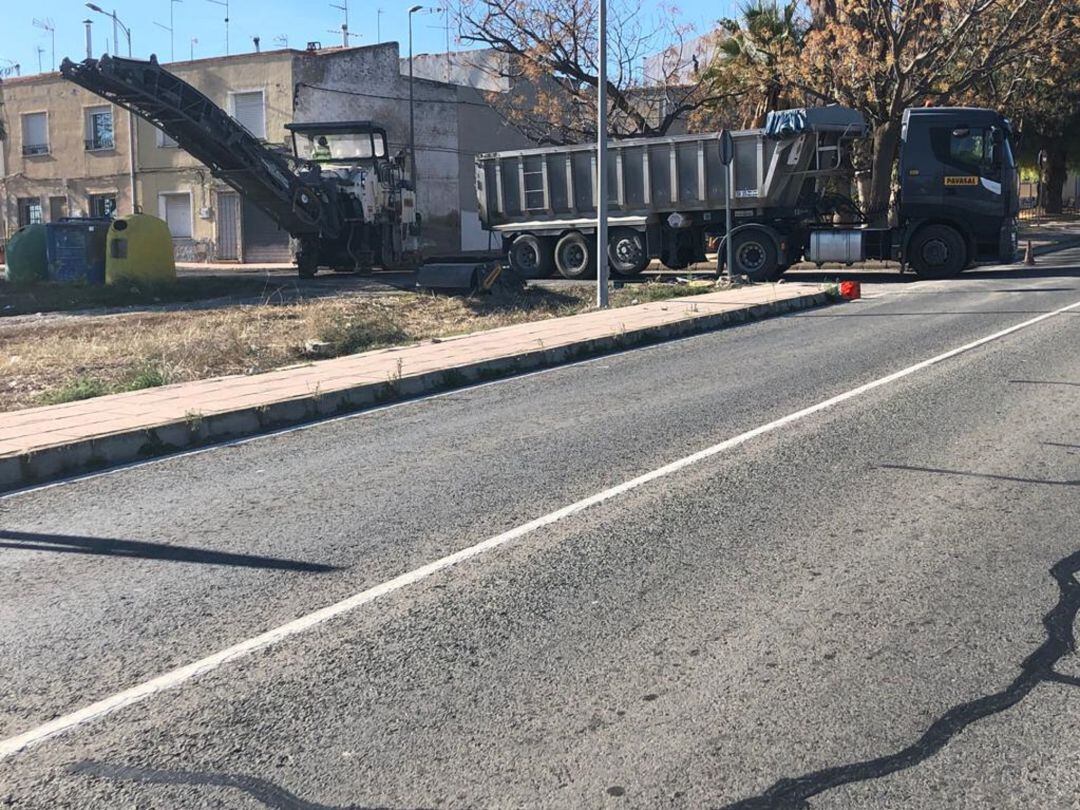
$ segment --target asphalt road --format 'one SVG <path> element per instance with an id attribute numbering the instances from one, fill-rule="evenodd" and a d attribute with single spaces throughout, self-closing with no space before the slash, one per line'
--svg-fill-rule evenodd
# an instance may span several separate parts
<path id="1" fill-rule="evenodd" d="M 1080 798 L 1080 660 L 1071 646 L 1080 600 L 1080 308 L 1051 317 L 795 420 L 544 526 L 281 641 L 0 760 L 0 806 L 70 808 L 916 807 L 1075 808 Z M 872 284 L 861 302 L 765 321 L 0 499 L 0 740 L 9 738 L 674 461 L 940 354 L 1080 301 L 1080 249 L 1032 273 L 980 271 L 956 281 Z"/>

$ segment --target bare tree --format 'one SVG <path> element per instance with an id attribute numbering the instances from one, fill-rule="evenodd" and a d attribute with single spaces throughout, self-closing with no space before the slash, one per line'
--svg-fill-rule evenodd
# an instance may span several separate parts
<path id="1" fill-rule="evenodd" d="M 597 9 L 594 0 L 466 0 L 457 8 L 461 42 L 484 45 L 504 57 L 497 68 L 508 87 L 507 92 L 487 94 L 490 102 L 513 124 L 537 143 L 571 143 L 595 138 L 596 102 L 598 79 Z M 633 0 L 609 1 L 608 32 L 608 87 L 610 133 L 614 136 L 661 135 L 700 106 L 721 101 L 730 91 L 715 93 L 687 73 L 684 58 L 650 60 L 652 68 L 645 77 L 644 62 L 649 56 L 665 52 L 681 54 L 689 32 L 671 8 L 650 21 Z"/>

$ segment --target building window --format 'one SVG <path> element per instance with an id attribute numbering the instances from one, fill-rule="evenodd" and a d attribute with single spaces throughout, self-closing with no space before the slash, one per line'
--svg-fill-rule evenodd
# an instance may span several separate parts
<path id="1" fill-rule="evenodd" d="M 49 150 L 48 125 L 48 115 L 44 112 L 22 114 L 22 133 L 23 139 L 22 154 L 27 156 L 47 154 Z"/>
<path id="2" fill-rule="evenodd" d="M 40 198 L 34 198 L 20 198 L 17 200 L 18 214 L 18 221 L 19 227 L 24 227 L 31 224 L 39 224 L 43 222 L 43 214 Z"/>
<path id="3" fill-rule="evenodd" d="M 192 238 L 191 196 L 188 192 L 161 194 L 159 198 L 159 210 L 161 218 L 166 222 L 173 238 Z"/>
<path id="4" fill-rule="evenodd" d="M 113 218 L 116 210 L 116 195 L 112 193 L 104 194 L 92 194 L 88 196 L 89 208 L 89 216 L 97 218 Z"/>
<path id="5" fill-rule="evenodd" d="M 87 109 L 85 115 L 85 147 L 86 151 L 109 150 L 114 149 L 114 131 L 112 110 L 110 106 L 100 106 Z"/>
<path id="6" fill-rule="evenodd" d="M 63 218 L 67 217 L 67 198 L 62 196 L 49 197 L 50 222 L 55 222 Z"/>
<path id="7" fill-rule="evenodd" d="M 264 95 L 263 91 L 233 93 L 231 97 L 233 110 L 233 118 L 247 128 L 256 138 L 266 139 L 265 110 Z"/>
<path id="8" fill-rule="evenodd" d="M 178 148 L 178 143 L 174 139 L 167 135 L 164 131 L 157 129 L 156 131 L 157 145 L 160 148 Z"/>

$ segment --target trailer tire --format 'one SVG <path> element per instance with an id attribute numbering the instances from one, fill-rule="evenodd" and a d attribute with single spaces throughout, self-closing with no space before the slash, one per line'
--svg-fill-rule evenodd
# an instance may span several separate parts
<path id="1" fill-rule="evenodd" d="M 922 227 L 916 232 L 909 245 L 908 260 L 918 277 L 929 279 L 947 278 L 959 275 L 967 264 L 967 249 L 963 236 L 952 227 L 941 224 L 931 224 Z"/>
<path id="2" fill-rule="evenodd" d="M 632 228 L 618 228 L 612 232 L 608 240 L 608 258 L 610 267 L 618 274 L 624 276 L 635 276 L 640 274 L 648 267 L 650 260 L 646 246 L 644 234 Z"/>
<path id="3" fill-rule="evenodd" d="M 595 263 L 593 259 L 593 247 L 588 240 L 578 231 L 573 231 L 564 235 L 558 242 L 554 251 L 554 262 L 559 273 L 565 278 L 574 280 L 592 277 L 595 275 Z"/>
<path id="4" fill-rule="evenodd" d="M 508 257 L 511 268 L 517 273 L 527 279 L 536 279 L 550 276 L 553 268 L 553 253 L 549 238 L 535 236 L 531 234 L 522 234 L 515 238 L 510 248 Z"/>
<path id="5" fill-rule="evenodd" d="M 734 266 L 732 272 L 734 276 L 746 276 L 753 282 L 776 281 L 781 273 L 777 248 L 772 238 L 762 229 L 750 229 L 742 232 L 734 232 L 732 248 Z M 720 261 L 726 257 L 726 253 L 722 253 Z"/>

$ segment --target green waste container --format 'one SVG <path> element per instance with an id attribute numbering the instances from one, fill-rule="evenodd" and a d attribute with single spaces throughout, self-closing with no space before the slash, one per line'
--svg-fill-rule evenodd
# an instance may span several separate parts
<path id="1" fill-rule="evenodd" d="M 46 229 L 44 224 L 31 224 L 16 231 L 8 241 L 6 250 L 7 278 L 10 283 L 27 284 L 45 280 L 47 276 L 46 243 Z"/>

